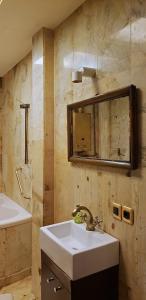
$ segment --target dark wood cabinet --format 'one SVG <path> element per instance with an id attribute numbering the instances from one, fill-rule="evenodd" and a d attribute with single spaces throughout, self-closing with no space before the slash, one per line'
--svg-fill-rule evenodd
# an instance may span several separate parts
<path id="1" fill-rule="evenodd" d="M 106 270 L 100 272 L 75 281 L 73 281 L 57 266 L 51 260 L 42 250 L 42 264 L 41 287 L 41 296 L 42 294 L 41 300 L 88 300 L 93 296 L 93 300 L 118 300 L 118 266 L 116 266 Z"/>
<path id="2" fill-rule="evenodd" d="M 43 264 L 42 267 L 42 299 L 47 300 L 51 299 L 56 300 L 70 300 L 70 294 L 67 290 L 62 284 L 61 282 L 50 269 L 47 264 Z"/>

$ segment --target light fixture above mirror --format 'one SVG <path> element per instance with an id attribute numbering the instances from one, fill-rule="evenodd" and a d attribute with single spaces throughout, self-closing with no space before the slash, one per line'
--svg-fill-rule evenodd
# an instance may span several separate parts
<path id="1" fill-rule="evenodd" d="M 83 76 L 87 77 L 91 77 L 95 78 L 96 76 L 96 69 L 87 67 L 83 67 L 78 70 L 73 70 L 72 73 L 72 82 L 75 83 L 80 83 L 82 82 L 82 78 Z"/>

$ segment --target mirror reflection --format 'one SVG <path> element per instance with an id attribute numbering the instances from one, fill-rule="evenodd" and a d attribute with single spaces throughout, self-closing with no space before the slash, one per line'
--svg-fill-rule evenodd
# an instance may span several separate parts
<path id="1" fill-rule="evenodd" d="M 130 151 L 129 147 L 130 137 L 130 123 L 129 100 L 128 96 L 123 98 L 116 99 L 109 101 L 102 102 L 93 105 L 89 105 L 73 110 L 73 154 L 78 156 L 85 157 L 89 157 L 93 156 L 100 159 L 117 160 L 129 161 L 130 157 Z"/>
<path id="2" fill-rule="evenodd" d="M 136 131 L 136 86 L 131 86 L 120 90 L 112 92 L 79 102 L 69 105 L 68 106 L 68 155 L 69 161 L 73 161 L 82 159 L 99 163 L 109 164 L 118 165 L 118 161 L 120 166 L 129 167 L 136 168 L 136 147 L 134 147 L 137 136 Z"/>
<path id="3" fill-rule="evenodd" d="M 96 134 L 95 139 L 96 147 L 96 156 L 101 159 L 129 161 L 130 157 L 130 150 L 129 146 L 130 140 L 130 119 L 129 114 L 130 116 L 129 105 L 129 97 L 125 97 L 121 98 L 96 104 L 95 111 L 95 120 L 96 124 L 95 129 Z"/>

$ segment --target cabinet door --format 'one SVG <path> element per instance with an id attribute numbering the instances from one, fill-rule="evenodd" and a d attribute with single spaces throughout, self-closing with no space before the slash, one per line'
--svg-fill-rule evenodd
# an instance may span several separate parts
<path id="1" fill-rule="evenodd" d="M 42 269 L 42 273 L 41 288 L 42 300 L 71 300 L 71 298 L 69 292 L 64 288 L 60 282 L 53 273 L 49 269 L 45 264 L 43 264 Z"/>
<path id="2" fill-rule="evenodd" d="M 48 268 L 44 263 L 42 267 L 41 285 L 41 296 L 42 300 L 49 300 L 49 299 L 51 300 L 51 296 L 53 289 L 53 281 L 55 280 L 55 276 L 54 275 Z"/>
<path id="3" fill-rule="evenodd" d="M 70 300 L 71 298 L 70 299 L 70 294 L 68 292 L 62 285 L 56 277 L 56 280 L 54 282 L 53 287 L 54 285 L 53 290 L 53 295 L 52 299 L 55 300 Z"/>

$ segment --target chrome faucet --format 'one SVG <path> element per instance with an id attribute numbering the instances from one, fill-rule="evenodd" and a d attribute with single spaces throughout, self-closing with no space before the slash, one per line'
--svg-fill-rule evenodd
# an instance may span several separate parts
<path id="1" fill-rule="evenodd" d="M 74 218 L 78 212 L 82 211 L 86 211 L 88 213 L 88 217 L 86 213 L 83 216 L 86 223 L 86 230 L 91 231 L 95 231 L 96 226 L 99 226 L 100 228 L 100 223 L 103 221 L 98 219 L 100 218 L 97 217 L 93 218 L 93 216 L 89 209 L 87 207 L 79 205 L 76 205 L 76 208 L 73 210 L 72 215 Z"/>

